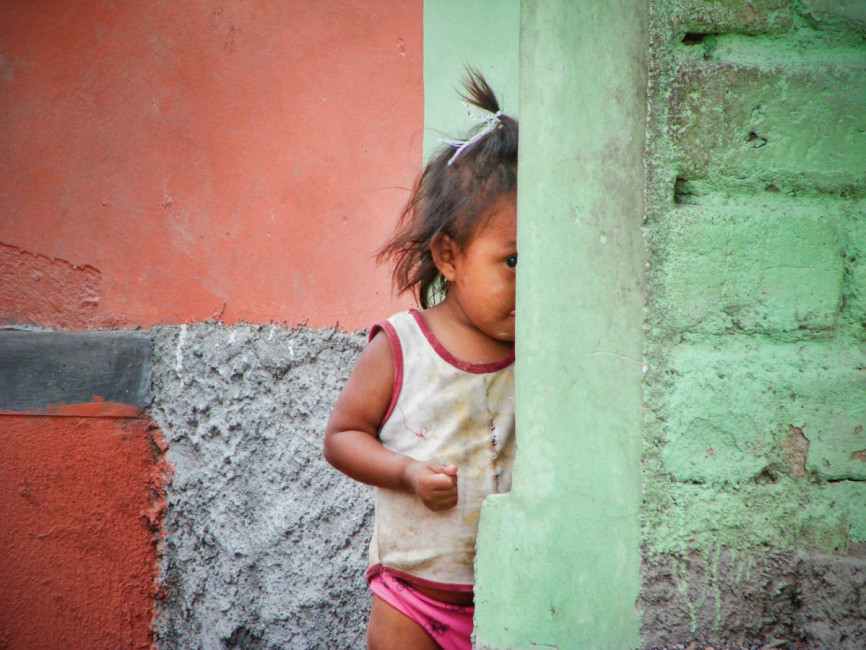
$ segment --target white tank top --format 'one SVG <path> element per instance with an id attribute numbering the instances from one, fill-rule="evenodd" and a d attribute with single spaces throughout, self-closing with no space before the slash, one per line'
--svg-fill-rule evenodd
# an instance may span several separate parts
<path id="1" fill-rule="evenodd" d="M 509 492 L 516 449 L 514 429 L 514 353 L 495 363 L 477 364 L 461 361 L 446 351 L 429 329 L 420 312 L 415 309 L 395 315 L 371 328 L 370 339 L 381 330 L 387 335 L 393 355 L 395 379 L 391 403 L 380 429 L 379 439 L 386 448 L 416 459 L 457 465 L 458 469 L 458 505 L 446 511 L 432 512 L 415 495 L 381 488 L 374 489 L 376 518 L 369 556 L 368 579 L 383 570 L 417 584 L 453 591 L 472 591 L 474 584 L 475 545 L 482 502 L 487 495 Z"/>

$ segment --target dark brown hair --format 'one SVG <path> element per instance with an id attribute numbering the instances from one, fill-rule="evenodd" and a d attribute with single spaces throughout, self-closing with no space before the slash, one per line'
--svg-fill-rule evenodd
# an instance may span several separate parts
<path id="1" fill-rule="evenodd" d="M 411 196 L 403 210 L 392 238 L 378 251 L 377 262 L 389 260 L 394 262 L 393 283 L 398 292 L 412 291 L 423 309 L 435 304 L 447 291 L 447 283 L 434 264 L 431 247 L 443 235 L 450 236 L 461 249 L 486 222 L 491 206 L 503 195 L 515 192 L 517 187 L 517 161 L 519 128 L 517 120 L 501 113 L 498 100 L 483 76 L 472 67 L 467 67 L 463 98 L 472 105 L 490 114 L 490 121 L 476 128 L 467 140 L 443 147 L 436 151 L 416 182 Z M 484 131 L 483 135 L 460 151 L 456 147 Z"/>

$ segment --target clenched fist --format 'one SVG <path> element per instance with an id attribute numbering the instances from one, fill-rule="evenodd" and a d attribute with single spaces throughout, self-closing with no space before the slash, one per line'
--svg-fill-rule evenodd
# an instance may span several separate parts
<path id="1" fill-rule="evenodd" d="M 404 470 L 404 480 L 414 494 L 420 498 L 426 507 L 433 511 L 440 511 L 452 508 L 456 505 L 458 500 L 457 473 L 458 469 L 456 465 L 444 465 L 440 463 L 429 461 L 411 461 Z"/>

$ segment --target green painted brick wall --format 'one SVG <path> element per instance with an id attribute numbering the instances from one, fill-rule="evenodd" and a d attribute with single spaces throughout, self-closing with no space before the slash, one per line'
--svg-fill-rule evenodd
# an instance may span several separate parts
<path id="1" fill-rule="evenodd" d="M 675 3 L 659 3 L 662 12 L 667 12 L 669 7 L 674 7 L 675 13 L 672 17 L 677 33 L 704 33 L 735 32 L 747 34 L 767 34 L 787 31 L 791 28 L 793 17 L 790 0 L 752 0 L 748 2 L 740 0 L 682 0 Z"/>
<path id="2" fill-rule="evenodd" d="M 651 59 L 647 222 L 645 230 L 649 251 L 645 397 L 646 411 L 643 542 L 650 555 L 698 551 L 708 555 L 723 547 L 739 552 L 782 551 L 843 551 L 866 540 L 866 226 L 866 3 L 820 1 L 690 2 L 671 0 L 654 4 L 651 20 Z"/>
<path id="3" fill-rule="evenodd" d="M 820 200 L 804 198 L 797 201 L 770 191 L 751 195 L 717 193 L 683 196 L 657 233 L 656 244 L 665 257 L 657 260 L 654 273 L 664 285 L 664 293 L 657 295 L 661 321 L 670 332 L 724 333 L 728 331 L 782 335 L 800 330 L 830 330 L 838 325 L 845 275 L 842 237 L 848 221 L 840 206 Z"/>
<path id="4" fill-rule="evenodd" d="M 642 534 L 642 644 L 648 647 L 691 641 L 711 646 L 735 640 L 763 644 L 773 635 L 804 641 L 808 647 L 861 648 L 866 641 L 866 614 L 858 603 L 866 570 L 866 163 L 866 0 L 662 0 L 651 3 L 645 236 L 648 250 L 645 356 Z"/>
<path id="5" fill-rule="evenodd" d="M 664 406 L 666 437 L 660 454 L 666 471 L 677 481 L 740 485 L 749 480 L 770 480 L 785 476 L 799 477 L 808 472 L 829 480 L 849 478 L 866 481 L 866 464 L 854 457 L 863 447 L 861 424 L 866 416 L 866 402 L 863 398 L 862 370 L 857 365 L 861 359 L 845 344 L 832 341 L 767 345 L 740 336 L 729 340 L 680 345 L 671 352 L 667 365 L 673 377 L 664 387 L 669 396 Z M 790 435 L 804 435 L 809 441 L 808 454 L 792 456 Z"/>
<path id="6" fill-rule="evenodd" d="M 689 177 L 716 177 L 771 182 L 781 189 L 806 183 L 828 190 L 844 187 L 866 173 L 866 159 L 862 156 L 866 143 L 866 87 L 861 83 L 866 69 L 866 53 L 860 48 L 834 44 L 826 50 L 804 41 L 806 37 L 768 44 L 763 49 L 754 36 L 721 36 L 706 36 L 700 44 L 681 48 L 686 59 L 676 72 L 671 99 L 670 129 L 681 175 Z"/>

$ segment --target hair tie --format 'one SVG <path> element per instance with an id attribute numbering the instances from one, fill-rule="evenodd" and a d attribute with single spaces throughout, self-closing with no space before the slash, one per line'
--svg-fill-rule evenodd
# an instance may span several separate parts
<path id="1" fill-rule="evenodd" d="M 437 142 L 458 148 L 449 160 L 447 164 L 449 166 L 456 160 L 463 151 L 469 148 L 489 134 L 493 132 L 501 123 L 500 117 L 503 115 L 502 110 L 495 113 L 486 112 L 486 114 L 481 114 L 474 112 L 470 106 L 469 114 L 470 118 L 476 121 L 482 121 L 487 124 L 483 129 L 467 140 L 456 140 L 439 139 Z"/>

